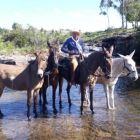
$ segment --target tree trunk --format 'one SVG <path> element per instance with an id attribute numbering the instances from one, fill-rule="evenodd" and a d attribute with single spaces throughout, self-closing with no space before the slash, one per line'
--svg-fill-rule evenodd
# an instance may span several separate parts
<path id="1" fill-rule="evenodd" d="M 122 16 L 122 28 L 124 28 L 124 18 L 122 14 L 121 18 Z"/>
<path id="2" fill-rule="evenodd" d="M 122 0 L 122 16 L 121 14 L 122 20 L 122 28 L 124 28 L 124 0 Z"/>
<path id="3" fill-rule="evenodd" d="M 108 29 L 110 26 L 110 22 L 108 12 L 108 8 L 107 10 L 107 15 L 108 25 Z"/>

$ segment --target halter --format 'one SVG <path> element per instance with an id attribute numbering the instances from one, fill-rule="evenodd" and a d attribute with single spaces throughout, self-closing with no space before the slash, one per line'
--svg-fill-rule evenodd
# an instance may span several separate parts
<path id="1" fill-rule="evenodd" d="M 129 73 L 125 76 L 128 76 L 136 71 L 131 71 L 126 65 L 125 60 L 123 58 L 124 62 L 123 71 L 125 68 L 128 72 Z"/>

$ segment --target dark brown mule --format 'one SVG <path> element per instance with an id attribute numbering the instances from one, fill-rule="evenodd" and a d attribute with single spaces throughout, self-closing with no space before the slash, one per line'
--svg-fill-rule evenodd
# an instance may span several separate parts
<path id="1" fill-rule="evenodd" d="M 40 105 L 41 103 L 41 94 L 43 97 L 43 112 L 47 111 L 46 110 L 46 103 L 47 105 L 46 96 L 46 91 L 49 85 L 50 86 L 51 84 L 53 93 L 52 95 L 53 103 L 54 114 L 55 113 L 57 112 L 54 102 L 55 104 L 55 97 L 58 81 L 58 67 L 59 51 L 59 42 L 55 41 L 56 42 L 47 42 L 48 44 L 49 50 L 49 54 L 50 54 L 48 58 L 48 65 L 46 71 L 45 69 L 44 82 L 42 86 L 42 87 L 39 92 L 40 98 Z"/>
<path id="2" fill-rule="evenodd" d="M 27 90 L 27 114 L 28 120 L 30 117 L 30 110 L 32 98 L 32 94 L 34 98 L 34 111 L 36 118 L 37 116 L 36 105 L 36 101 L 38 90 L 42 87 L 43 81 L 43 76 L 45 69 L 47 65 L 46 61 L 47 59 L 47 53 L 45 52 L 35 53 L 36 57 L 36 59 L 28 65 L 26 66 L 20 66 L 14 65 L 0 64 L 0 96 L 1 96 L 5 87 L 7 87 L 16 90 Z M 3 115 L 0 109 L 0 117 L 4 116 Z"/>
<path id="3" fill-rule="evenodd" d="M 80 62 L 77 68 L 75 73 L 76 77 L 75 79 L 75 83 L 80 85 L 81 97 L 81 115 L 83 111 L 83 106 L 84 98 L 86 90 L 86 85 L 88 84 L 90 87 L 90 108 L 92 112 L 93 113 L 94 113 L 93 108 L 93 86 L 94 85 L 90 84 L 89 78 L 92 74 L 92 76 L 98 76 L 95 73 L 99 66 L 102 70 L 104 72 L 106 77 L 109 78 L 111 73 L 111 58 L 108 58 L 107 54 L 106 56 L 106 52 L 98 52 L 94 51 L 96 52 L 91 53 L 88 57 L 83 60 L 85 61 Z M 68 81 L 68 85 L 67 89 L 68 99 L 69 105 L 71 105 L 70 93 L 70 89 L 72 85 L 71 86 L 70 80 L 69 69 L 69 65 L 68 61 L 65 67 L 63 65 L 67 60 L 61 60 L 60 63 L 61 66 L 59 68 L 59 82 L 61 82 L 61 83 L 59 83 L 60 88 L 59 91 L 60 100 L 59 102 L 61 107 L 62 105 L 61 98 L 62 86 L 62 79 L 64 78 Z M 96 78 L 95 79 L 96 81 Z"/>

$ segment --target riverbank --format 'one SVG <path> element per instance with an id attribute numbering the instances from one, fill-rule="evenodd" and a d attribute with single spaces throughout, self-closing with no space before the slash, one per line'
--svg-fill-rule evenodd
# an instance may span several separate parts
<path id="1" fill-rule="evenodd" d="M 6 60 L 9 61 L 7 60 L 11 61 L 9 60 L 14 61 L 16 62 L 16 65 L 21 65 L 28 64 L 28 60 L 29 61 L 32 59 L 34 59 L 34 55 L 32 54 L 20 55 L 22 54 L 17 54 L 15 55 L 0 55 L 0 63 L 2 60 Z"/>

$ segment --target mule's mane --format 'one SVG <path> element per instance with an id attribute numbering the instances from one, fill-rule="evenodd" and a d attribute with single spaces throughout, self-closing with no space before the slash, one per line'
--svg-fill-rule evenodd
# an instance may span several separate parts
<path id="1" fill-rule="evenodd" d="M 103 55 L 103 53 L 98 51 L 94 51 L 94 52 L 87 56 L 84 61 L 86 63 L 86 67 L 87 66 L 91 68 L 95 66 L 94 64 L 97 64 Z"/>
<path id="2" fill-rule="evenodd" d="M 76 75 L 77 76 L 76 79 L 79 83 L 80 82 L 86 81 L 89 75 L 94 75 L 96 71 L 99 66 L 99 63 L 104 60 L 102 60 L 102 59 L 104 55 L 102 52 L 101 52 L 96 51 L 92 53 L 83 60 L 85 61 L 83 61 L 79 64 L 77 68 Z M 80 77 L 79 75 L 80 73 Z"/>

